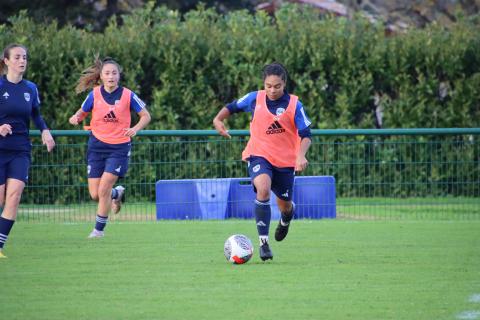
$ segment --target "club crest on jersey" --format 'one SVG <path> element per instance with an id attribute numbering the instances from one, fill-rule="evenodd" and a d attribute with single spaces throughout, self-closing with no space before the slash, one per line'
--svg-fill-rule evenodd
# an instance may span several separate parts
<path id="1" fill-rule="evenodd" d="M 266 132 L 266 134 L 277 134 L 282 133 L 286 131 L 280 124 L 276 119 L 269 127 Z"/>
<path id="2" fill-rule="evenodd" d="M 25 99 L 28 103 L 30 100 L 30 94 L 26 92 L 25 91 L 24 96 Z"/>
<path id="3" fill-rule="evenodd" d="M 276 113 L 277 117 L 278 116 L 282 115 L 285 111 L 285 109 L 283 108 L 277 108 Z"/>

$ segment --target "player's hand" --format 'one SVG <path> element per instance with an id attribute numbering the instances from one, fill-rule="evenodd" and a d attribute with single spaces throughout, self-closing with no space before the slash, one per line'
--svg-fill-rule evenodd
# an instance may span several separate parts
<path id="1" fill-rule="evenodd" d="M 42 137 L 42 141 L 43 145 L 46 145 L 48 153 L 49 152 L 51 152 L 55 146 L 55 142 L 49 130 L 47 129 L 45 130 L 43 130 L 41 135 Z"/>
<path id="2" fill-rule="evenodd" d="M 5 137 L 9 134 L 11 135 L 12 133 L 12 129 L 11 125 L 7 124 L 4 124 L 0 126 L 0 136 Z"/>
<path id="3" fill-rule="evenodd" d="M 80 122 L 80 120 L 78 116 L 76 115 L 78 114 L 75 114 L 69 118 L 69 123 L 73 125 L 78 125 Z"/>
<path id="4" fill-rule="evenodd" d="M 216 130 L 218 131 L 221 136 L 231 139 L 231 137 L 226 128 L 223 122 L 224 121 L 222 121 L 215 119 L 214 119 L 213 123 Z"/>
<path id="5" fill-rule="evenodd" d="M 136 136 L 137 132 L 137 130 L 133 128 L 128 128 L 124 129 L 125 131 L 124 135 L 129 137 L 133 137 Z"/>
<path id="6" fill-rule="evenodd" d="M 308 165 L 308 160 L 303 156 L 299 155 L 296 160 L 295 171 L 300 172 L 306 169 Z"/>

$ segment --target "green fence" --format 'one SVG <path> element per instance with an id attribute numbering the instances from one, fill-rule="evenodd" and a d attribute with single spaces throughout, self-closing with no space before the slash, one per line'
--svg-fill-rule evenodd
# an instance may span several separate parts
<path id="1" fill-rule="evenodd" d="M 313 142 L 308 154 L 310 166 L 302 175 L 325 175 L 334 176 L 336 180 L 336 207 L 337 219 L 480 219 L 480 128 L 468 129 L 403 129 L 381 130 L 313 130 Z M 214 130 L 185 130 L 153 131 L 145 130 L 135 137 L 129 171 L 126 178 L 120 183 L 127 187 L 127 201 L 120 214 L 110 219 L 119 221 L 155 221 L 155 181 L 162 179 L 232 178 L 248 176 L 245 163 L 240 160 L 241 152 L 248 138 L 248 130 L 231 130 L 232 139 L 221 138 Z M 39 142 L 38 131 L 32 131 L 33 141 L 33 162 L 30 173 L 30 180 L 24 194 L 19 212 L 18 221 L 58 222 L 67 223 L 95 220 L 96 204 L 89 199 L 85 159 L 87 137 L 88 133 L 83 131 L 53 131 L 57 142 L 56 150 L 49 154 Z"/>

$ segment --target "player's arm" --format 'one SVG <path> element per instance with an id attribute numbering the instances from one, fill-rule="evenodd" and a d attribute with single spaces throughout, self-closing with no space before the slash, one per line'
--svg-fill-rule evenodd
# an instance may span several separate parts
<path id="1" fill-rule="evenodd" d="M 125 132 L 124 135 L 131 137 L 136 136 L 137 132 L 145 128 L 151 120 L 151 116 L 146 107 L 145 102 L 140 99 L 133 91 L 131 94 L 130 109 L 137 113 L 139 116 L 139 120 L 136 125 L 130 128 L 125 128 Z"/>
<path id="2" fill-rule="evenodd" d="M 231 138 L 231 137 L 226 128 L 224 122 L 224 120 L 228 118 L 231 114 L 228 108 L 227 107 L 223 107 L 217 114 L 213 120 L 213 124 L 215 128 L 219 133 L 220 135 L 225 137 L 227 138 Z"/>
<path id="3" fill-rule="evenodd" d="M 247 94 L 241 98 L 232 102 L 228 104 L 220 110 L 213 120 L 213 124 L 215 128 L 219 133 L 221 135 L 228 138 L 232 138 L 231 137 L 226 128 L 224 122 L 228 118 L 229 118 L 231 114 L 242 112 L 252 112 L 252 104 L 254 104 L 257 95 L 257 91 L 255 91 Z"/>
<path id="4" fill-rule="evenodd" d="M 77 125 L 81 123 L 87 116 L 89 113 L 82 110 L 82 108 L 79 108 L 69 119 L 69 123 L 73 125 Z"/>
<path id="5" fill-rule="evenodd" d="M 82 104 L 82 105 L 69 119 L 69 123 L 73 125 L 77 125 L 79 124 L 86 118 L 93 108 L 93 91 L 89 93 L 89 94 Z"/>
<path id="6" fill-rule="evenodd" d="M 295 116 L 295 123 L 298 130 L 298 133 L 301 139 L 300 147 L 297 156 L 295 168 L 296 171 L 301 171 L 305 170 L 308 165 L 308 161 L 306 158 L 307 151 L 309 150 L 311 143 L 311 133 L 310 128 L 311 122 L 308 118 L 306 114 L 302 104 L 298 101 Z"/>
<path id="7" fill-rule="evenodd" d="M 131 128 L 127 128 L 125 132 L 125 135 L 131 137 L 136 136 L 137 132 L 145 128 L 151 120 L 151 116 L 147 109 L 143 108 L 142 110 L 138 112 L 139 118 L 139 120 L 135 126 Z"/>
<path id="8" fill-rule="evenodd" d="M 297 156 L 295 170 L 300 172 L 301 171 L 305 170 L 308 165 L 308 161 L 306 158 L 306 154 L 311 144 L 311 138 L 309 137 L 304 137 L 306 138 L 302 138 L 300 145 L 299 152 Z"/>
<path id="9" fill-rule="evenodd" d="M 55 146 L 55 142 L 45 122 L 40 113 L 40 100 L 38 90 L 36 86 L 32 83 L 33 95 L 32 100 L 33 102 L 32 106 L 31 117 L 35 125 L 41 132 L 41 137 L 43 145 L 47 146 L 47 152 L 51 152 Z"/>

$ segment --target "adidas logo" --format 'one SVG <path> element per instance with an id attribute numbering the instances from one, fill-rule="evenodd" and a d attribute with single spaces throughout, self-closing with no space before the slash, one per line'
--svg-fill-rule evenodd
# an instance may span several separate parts
<path id="1" fill-rule="evenodd" d="M 280 124 L 278 121 L 274 121 L 267 130 L 266 133 L 267 134 L 275 134 L 282 133 L 286 131 Z"/>
<path id="2" fill-rule="evenodd" d="M 115 113 L 112 111 L 111 111 L 105 115 L 103 119 L 104 119 L 104 122 L 118 122 L 118 118 L 117 120 Z"/>
<path id="3" fill-rule="evenodd" d="M 266 225 L 263 221 L 259 221 L 256 225 L 261 227 L 265 227 Z"/>

